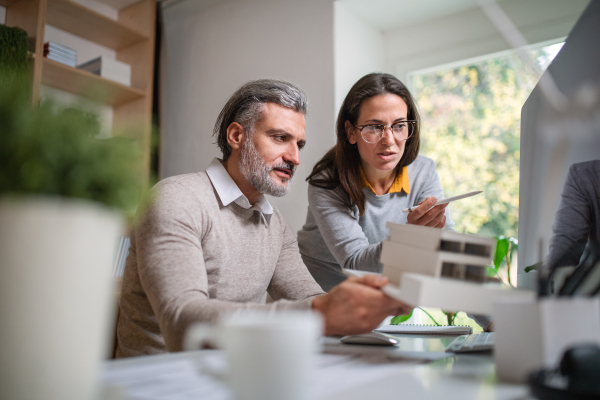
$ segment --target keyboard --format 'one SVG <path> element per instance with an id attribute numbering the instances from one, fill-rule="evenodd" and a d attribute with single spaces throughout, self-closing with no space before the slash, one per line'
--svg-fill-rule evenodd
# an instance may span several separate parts
<path id="1" fill-rule="evenodd" d="M 463 335 L 459 336 L 447 346 L 446 351 L 447 352 L 461 353 L 487 351 L 494 350 L 496 332 L 485 332 L 480 334 Z"/>

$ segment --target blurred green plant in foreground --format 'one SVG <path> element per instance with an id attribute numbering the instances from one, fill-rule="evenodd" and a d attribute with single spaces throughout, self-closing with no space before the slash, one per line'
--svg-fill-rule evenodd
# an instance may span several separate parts
<path id="1" fill-rule="evenodd" d="M 61 110 L 53 101 L 47 100 L 32 108 L 30 100 L 30 83 L 25 72 L 7 69 L 2 69 L 0 76 L 0 196 L 43 195 L 69 197 L 96 201 L 109 207 L 129 213 L 133 212 L 140 198 L 142 186 L 141 175 L 141 153 L 134 141 L 124 138 L 96 139 L 99 130 L 97 119 L 84 112 L 73 108 Z"/>

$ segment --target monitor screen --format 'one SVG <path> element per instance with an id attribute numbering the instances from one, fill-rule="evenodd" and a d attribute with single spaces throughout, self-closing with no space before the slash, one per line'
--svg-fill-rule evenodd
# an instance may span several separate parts
<path id="1" fill-rule="evenodd" d="M 549 74 L 565 100 L 565 107 L 556 108 L 538 84 L 522 108 L 521 133 L 519 214 L 518 287 L 533 288 L 537 279 L 535 273 L 525 273 L 525 268 L 542 261 L 548 256 L 557 211 L 561 202 L 561 196 L 570 168 L 575 164 L 600 159 L 600 67 L 600 0 L 593 0 L 588 6 L 574 27 L 561 50 L 544 74 Z"/>

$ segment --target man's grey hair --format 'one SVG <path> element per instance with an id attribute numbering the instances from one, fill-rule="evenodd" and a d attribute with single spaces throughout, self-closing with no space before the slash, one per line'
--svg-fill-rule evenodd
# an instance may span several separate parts
<path id="1" fill-rule="evenodd" d="M 222 109 L 215 124 L 213 135 L 217 137 L 217 143 L 223 154 L 223 160 L 227 160 L 231 154 L 232 150 L 227 140 L 227 129 L 231 123 L 236 122 L 242 126 L 249 137 L 251 137 L 256 122 L 261 118 L 262 106 L 267 103 L 275 103 L 306 115 L 307 109 L 307 100 L 304 92 L 290 83 L 278 80 L 268 79 L 262 79 L 246 83 L 233 94 Z"/>

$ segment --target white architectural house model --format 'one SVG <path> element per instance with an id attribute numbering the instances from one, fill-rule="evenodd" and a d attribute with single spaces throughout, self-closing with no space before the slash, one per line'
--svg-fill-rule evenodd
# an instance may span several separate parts
<path id="1" fill-rule="evenodd" d="M 390 238 L 384 242 L 381 258 L 383 273 L 391 282 L 383 289 L 387 294 L 413 305 L 428 307 L 437 307 L 449 311 L 463 311 L 478 314 L 491 314 L 493 302 L 502 298 L 521 299 L 533 299 L 534 293 L 513 289 L 505 285 L 486 282 L 485 266 L 492 265 L 495 252 L 496 239 L 488 238 L 427 227 L 404 224 L 398 224 L 387 222 L 387 226 L 390 230 Z"/>

